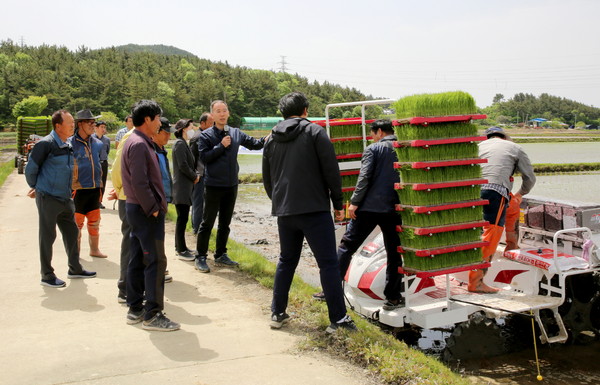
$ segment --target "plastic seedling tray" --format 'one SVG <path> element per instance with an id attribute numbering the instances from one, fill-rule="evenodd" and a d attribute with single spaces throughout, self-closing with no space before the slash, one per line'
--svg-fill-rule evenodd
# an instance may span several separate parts
<path id="1" fill-rule="evenodd" d="M 478 221 L 474 222 L 471 222 L 440 226 L 424 227 L 401 226 L 397 226 L 397 231 L 402 232 L 404 228 L 408 228 L 413 229 L 414 234 L 424 236 L 428 236 L 432 234 L 461 230 L 469 229 L 486 226 L 490 223 L 487 221 Z"/>
<path id="2" fill-rule="evenodd" d="M 427 183 L 395 183 L 395 190 L 403 189 L 409 187 L 415 191 L 431 190 L 443 188 L 471 186 L 480 185 L 488 183 L 488 180 L 484 179 L 476 179 L 472 180 L 466 180 L 449 182 Z"/>
<path id="3" fill-rule="evenodd" d="M 439 167 L 459 166 L 464 165 L 471 165 L 487 163 L 487 159 L 475 158 L 468 159 L 458 159 L 454 160 L 434 161 L 405 162 L 395 162 L 393 167 L 397 169 L 405 165 L 410 165 L 411 168 L 416 169 L 425 169 Z"/>
<path id="4" fill-rule="evenodd" d="M 428 271 L 423 271 L 407 268 L 399 267 L 398 272 L 402 274 L 415 274 L 419 278 L 425 278 L 442 275 L 450 274 L 478 269 L 482 269 L 489 268 L 492 264 L 488 262 L 479 263 L 464 265 L 448 268 L 437 269 Z"/>
<path id="5" fill-rule="evenodd" d="M 467 115 L 436 116 L 426 117 L 415 117 L 395 120 L 391 123 L 395 126 L 399 126 L 407 124 L 416 125 L 421 125 L 425 126 L 431 124 L 437 123 L 460 122 L 467 122 L 473 120 L 477 120 L 486 119 L 488 116 L 481 114 L 471 114 Z"/>
<path id="6" fill-rule="evenodd" d="M 489 204 L 488 200 L 479 199 L 475 200 L 472 200 L 446 204 L 426 206 L 417 206 L 398 204 L 396 206 L 396 211 L 402 211 L 405 209 L 410 209 L 415 213 L 424 214 L 428 214 L 432 212 L 453 209 L 470 207 L 481 206 Z"/>
<path id="7" fill-rule="evenodd" d="M 406 247 L 400 246 L 397 249 L 399 253 L 404 253 L 405 251 L 409 251 L 414 252 L 416 256 L 421 257 L 428 257 L 448 253 L 472 249 L 479 248 L 486 246 L 490 243 L 486 241 L 478 241 L 480 242 L 475 242 L 456 245 L 448 247 L 441 247 L 429 249 L 414 249 Z"/>
<path id="8" fill-rule="evenodd" d="M 401 141 L 395 141 L 393 145 L 397 148 L 410 146 L 411 147 L 427 147 L 437 145 L 449 144 L 464 143 L 470 143 L 487 140 L 487 136 L 471 136 L 469 137 L 462 137 L 442 139 L 417 140 Z"/>

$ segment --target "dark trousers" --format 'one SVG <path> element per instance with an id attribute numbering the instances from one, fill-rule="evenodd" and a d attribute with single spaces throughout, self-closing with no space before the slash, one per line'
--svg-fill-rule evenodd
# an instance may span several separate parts
<path id="1" fill-rule="evenodd" d="M 288 301 L 289 291 L 300 256 L 305 237 L 313 253 L 319 268 L 320 278 L 325 296 L 329 314 L 329 318 L 332 323 L 339 321 L 345 316 L 346 312 L 341 282 L 339 278 L 339 265 L 335 250 L 335 237 L 333 220 L 330 213 L 325 212 L 277 217 L 281 251 L 274 281 L 273 298 L 271 307 L 272 313 L 279 314 L 286 311 Z"/>
<path id="2" fill-rule="evenodd" d="M 120 255 L 120 274 L 118 284 L 119 295 L 126 296 L 126 283 L 127 269 L 129 261 L 130 247 L 131 242 L 130 237 L 131 228 L 127 219 L 126 212 L 126 200 L 118 200 L 118 211 L 121 222 L 121 231 L 122 235 Z"/>
<path id="3" fill-rule="evenodd" d="M 131 228 L 130 256 L 128 265 L 126 282 L 127 288 L 127 303 L 130 308 L 136 311 L 144 307 L 146 311 L 145 320 L 149 320 L 157 313 L 164 309 L 164 277 L 167 263 L 164 251 L 164 237 L 165 233 L 164 224 L 165 216 L 162 212 L 156 217 L 147 217 L 140 205 L 127 203 L 126 208 L 127 218 Z"/>
<path id="4" fill-rule="evenodd" d="M 506 213 L 507 205 L 506 199 L 499 193 L 494 190 L 482 189 L 480 194 L 481 198 L 489 201 L 489 204 L 483 206 L 483 214 L 484 220 L 488 222 L 493 225 L 494 224 L 498 226 L 504 226 L 505 222 Z"/>
<path id="5" fill-rule="evenodd" d="M 215 258 L 216 258 L 227 252 L 227 242 L 230 231 L 230 226 L 238 191 L 238 185 L 231 187 L 216 187 L 206 186 L 204 199 L 205 203 L 205 208 L 203 214 L 203 219 L 199 229 L 197 241 L 197 250 L 199 256 L 207 256 L 208 251 L 208 247 L 211 231 L 213 227 L 218 213 L 219 217 L 216 243 Z"/>
<path id="6" fill-rule="evenodd" d="M 41 269 L 41 279 L 46 280 L 57 278 L 51 263 L 53 255 L 53 244 L 56 238 L 56 229 L 57 225 L 61 232 L 66 253 L 68 257 L 68 262 L 69 272 L 76 274 L 84 271 L 79 259 L 78 237 L 79 231 L 74 219 L 75 206 L 72 199 L 65 200 L 61 200 L 37 191 L 35 199 L 39 215 L 39 242 Z"/>
<path id="7" fill-rule="evenodd" d="M 102 186 L 101 190 L 100 201 L 103 198 L 106 187 L 107 176 L 108 172 L 108 162 L 109 161 L 105 160 L 104 161 L 100 161 L 102 173 Z"/>
<path id="8" fill-rule="evenodd" d="M 192 216 L 191 214 L 193 232 L 198 233 L 199 228 L 202 221 L 204 204 L 204 177 L 201 177 L 199 182 L 193 186 L 192 201 Z"/>
<path id="9" fill-rule="evenodd" d="M 189 217 L 190 205 L 182 204 L 175 205 L 177 214 L 176 224 L 175 231 L 175 247 L 177 252 L 183 252 L 187 250 L 185 235 L 186 228 Z"/>
<path id="10" fill-rule="evenodd" d="M 402 266 L 402 261 L 397 249 L 400 244 L 399 236 L 396 230 L 396 226 L 401 224 L 401 217 L 395 213 L 382 213 L 364 212 L 360 211 L 356 213 L 357 217 L 348 224 L 347 229 L 339 244 L 337 253 L 340 265 L 340 269 L 341 279 L 343 280 L 351 261 L 352 257 L 376 226 L 379 226 L 383 235 L 385 248 L 387 254 L 386 285 L 384 289 L 384 294 L 388 300 L 395 300 L 400 299 L 401 287 L 401 276 L 398 272 L 398 267 Z"/>

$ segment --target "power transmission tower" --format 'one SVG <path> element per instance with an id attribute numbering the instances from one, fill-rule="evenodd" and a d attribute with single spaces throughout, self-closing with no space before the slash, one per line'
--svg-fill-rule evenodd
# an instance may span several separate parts
<path id="1" fill-rule="evenodd" d="M 281 55 L 281 61 L 279 62 L 280 66 L 279 68 L 280 72 L 287 72 L 287 69 L 286 64 L 288 64 L 285 60 L 286 56 Z"/>
<path id="2" fill-rule="evenodd" d="M 24 37 L 22 36 L 20 36 L 20 45 L 22 49 L 24 46 Z"/>

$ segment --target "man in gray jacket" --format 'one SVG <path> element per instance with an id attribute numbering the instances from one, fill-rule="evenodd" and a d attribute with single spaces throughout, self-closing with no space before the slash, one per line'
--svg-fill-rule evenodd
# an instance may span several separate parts
<path id="1" fill-rule="evenodd" d="M 263 154 L 263 181 L 265 189 L 272 202 L 272 214 L 277 217 L 281 251 L 275 275 L 272 305 L 271 328 L 279 329 L 290 319 L 286 311 L 289 291 L 305 238 L 312 250 L 319 266 L 320 278 L 328 308 L 331 325 L 327 329 L 327 333 L 333 333 L 340 328 L 352 330 L 357 329 L 352 320 L 347 316 L 339 273 L 339 266 L 336 254 L 334 226 L 330 211 L 330 203 L 334 207 L 336 219 L 341 220 L 343 216 L 341 177 L 333 146 L 323 128 L 307 120 L 309 103 L 306 97 L 297 91 L 283 97 L 279 103 L 279 108 L 285 119 L 272 129 L 272 134 L 266 142 Z"/>
<path id="2" fill-rule="evenodd" d="M 483 178 L 489 182 L 481 186 L 481 198 L 489 201 L 488 205 L 484 206 L 484 220 L 488 221 L 489 225 L 484 226 L 483 240 L 489 242 L 488 246 L 482 247 L 483 260 L 489 262 L 493 256 L 503 232 L 507 207 L 510 201 L 510 205 L 518 205 L 523 195 L 529 193 L 535 184 L 536 180 L 531 162 L 522 147 L 510 141 L 502 128 L 496 127 L 486 129 L 487 140 L 479 143 L 479 156 L 489 162 L 482 165 Z M 494 293 L 499 290 L 483 283 L 484 271 L 480 269 L 470 271 L 468 290 L 472 292 L 483 293 Z M 510 196 L 513 185 L 512 176 L 516 170 L 522 174 L 522 185 L 511 201 Z"/>

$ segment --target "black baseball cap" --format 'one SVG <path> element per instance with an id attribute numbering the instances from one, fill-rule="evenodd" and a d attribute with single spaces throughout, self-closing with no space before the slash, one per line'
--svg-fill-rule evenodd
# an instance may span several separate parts
<path id="1" fill-rule="evenodd" d="M 170 123 L 168 119 L 164 117 L 162 117 L 160 118 L 161 122 L 161 125 L 159 129 L 160 130 L 170 133 L 174 133 L 175 132 L 175 128 L 171 127 Z"/>

